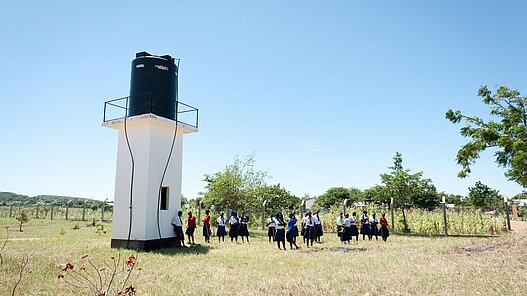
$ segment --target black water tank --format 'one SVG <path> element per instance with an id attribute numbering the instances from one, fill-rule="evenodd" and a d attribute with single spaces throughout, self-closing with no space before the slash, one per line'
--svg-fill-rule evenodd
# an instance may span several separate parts
<path id="1" fill-rule="evenodd" d="M 168 119 L 175 120 L 176 116 L 177 92 L 178 88 L 177 81 L 178 69 L 175 63 L 175 59 L 168 55 L 160 56 L 152 55 L 146 52 L 138 52 L 136 57 L 132 62 L 130 92 L 129 110 L 128 115 L 131 116 L 152 113 Z"/>

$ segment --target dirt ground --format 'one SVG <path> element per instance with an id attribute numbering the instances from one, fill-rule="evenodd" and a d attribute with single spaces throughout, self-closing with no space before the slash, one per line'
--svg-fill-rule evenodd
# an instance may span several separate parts
<path id="1" fill-rule="evenodd" d="M 527 221 L 517 221 L 511 220 L 511 227 L 513 231 L 527 231 Z"/>

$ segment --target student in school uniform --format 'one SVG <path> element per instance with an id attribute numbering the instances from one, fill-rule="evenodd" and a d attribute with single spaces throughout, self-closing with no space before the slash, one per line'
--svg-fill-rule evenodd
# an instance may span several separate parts
<path id="1" fill-rule="evenodd" d="M 268 232 L 268 237 L 270 244 L 273 240 L 274 243 L 274 238 L 276 231 L 276 226 L 273 215 L 271 215 L 267 222 Z"/>
<path id="2" fill-rule="evenodd" d="M 283 214 L 279 211 L 276 215 L 275 219 L 276 231 L 274 239 L 275 242 L 277 242 L 278 249 L 282 250 L 281 249 L 280 244 L 281 242 L 285 251 L 286 250 L 285 243 L 285 230 L 286 222 L 284 221 Z"/>
<path id="3" fill-rule="evenodd" d="M 362 234 L 363 238 L 364 241 L 365 239 L 366 234 L 368 236 L 370 235 L 370 231 L 369 218 L 366 210 L 364 210 L 362 215 L 361 216 L 361 229 L 360 233 Z"/>
<path id="4" fill-rule="evenodd" d="M 205 217 L 202 219 L 203 225 L 203 236 L 205 237 L 205 241 L 206 243 L 210 243 L 210 237 L 212 233 L 211 228 L 210 221 L 211 217 L 210 214 L 210 210 L 207 209 L 205 213 Z"/>
<path id="5" fill-rule="evenodd" d="M 348 242 L 349 244 L 351 237 L 351 219 L 349 218 L 349 214 L 346 214 L 344 219 L 343 220 L 343 228 L 342 233 L 340 237 L 340 240 L 341 244 Z"/>
<path id="6" fill-rule="evenodd" d="M 294 213 L 290 213 L 288 222 L 287 239 L 290 245 L 290 249 L 293 249 L 293 244 L 298 250 L 299 248 L 296 243 L 296 238 L 298 235 L 298 229 L 296 225 L 297 221 L 295 216 Z"/>
<path id="7" fill-rule="evenodd" d="M 305 233 L 306 227 L 306 222 L 308 218 L 308 213 L 307 210 L 301 220 L 301 234 L 303 238 L 303 243 L 306 243 L 306 237 Z"/>
<path id="8" fill-rule="evenodd" d="M 337 229 L 337 236 L 340 237 L 341 237 L 342 232 L 343 228 L 344 217 L 342 212 L 341 211 L 337 217 L 336 221 Z"/>
<path id="9" fill-rule="evenodd" d="M 311 247 L 313 247 L 313 244 L 316 237 L 315 223 L 315 219 L 312 215 L 310 211 L 306 212 L 308 214 L 305 221 L 304 235 L 307 246 L 308 247 L 309 247 L 311 242 Z"/>
<path id="10" fill-rule="evenodd" d="M 235 239 L 237 243 L 237 241 L 239 228 L 239 219 L 235 210 L 233 210 L 231 214 L 231 216 L 228 221 L 230 229 L 229 230 L 229 235 L 231 239 L 231 244 Z"/>
<path id="11" fill-rule="evenodd" d="M 386 242 L 389 235 L 388 224 L 388 222 L 386 218 L 385 217 L 385 213 L 383 213 L 381 218 L 380 221 L 381 228 L 380 229 L 381 236 L 383 240 L 384 241 Z"/>
<path id="12" fill-rule="evenodd" d="M 174 228 L 174 231 L 176 235 L 177 245 L 179 247 L 185 247 L 184 238 L 185 240 L 183 229 L 183 224 L 181 216 L 182 216 L 182 211 L 178 211 L 177 216 L 175 216 L 171 223 Z"/>
<path id="13" fill-rule="evenodd" d="M 316 234 L 316 241 L 319 243 L 321 243 L 321 236 L 323 236 L 322 222 L 320 217 L 319 215 L 319 211 L 316 211 L 316 213 L 314 217 Z"/>
<path id="14" fill-rule="evenodd" d="M 220 212 L 220 215 L 217 220 L 217 234 L 219 244 L 220 242 L 220 238 L 224 243 L 224 238 L 226 234 L 226 224 L 227 220 L 224 216 L 224 212 Z"/>
<path id="15" fill-rule="evenodd" d="M 372 240 L 372 238 L 374 235 L 377 241 L 378 239 L 378 225 L 379 221 L 377 217 L 376 219 L 376 215 L 377 214 L 373 213 L 371 218 L 370 219 L 370 229 L 369 240 Z"/>
<path id="16" fill-rule="evenodd" d="M 188 244 L 194 244 L 194 234 L 196 227 L 196 217 L 191 213 L 193 212 L 189 211 L 188 214 L 187 226 L 186 233 L 188 237 Z"/>
<path id="17" fill-rule="evenodd" d="M 245 213 L 243 210 L 241 213 L 241 216 L 239 220 L 240 224 L 239 225 L 239 235 L 241 236 L 242 240 L 243 243 L 244 241 L 244 237 L 246 237 L 248 243 L 249 241 L 249 235 L 248 226 L 249 218 Z"/>
<path id="18" fill-rule="evenodd" d="M 350 220 L 350 237 L 351 239 L 354 235 L 355 236 L 357 241 L 358 243 L 358 239 L 359 233 L 357 225 L 356 212 L 353 212 L 351 217 L 349 218 Z"/>

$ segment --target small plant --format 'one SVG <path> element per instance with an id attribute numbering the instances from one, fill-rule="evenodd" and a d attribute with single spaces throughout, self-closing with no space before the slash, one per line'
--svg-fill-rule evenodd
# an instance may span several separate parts
<path id="1" fill-rule="evenodd" d="M 114 295 L 134 295 L 136 291 L 135 287 L 129 283 L 134 275 L 137 276 L 141 269 L 137 267 L 137 255 L 131 255 L 121 263 L 121 256 L 120 252 L 117 258 L 111 256 L 111 261 L 104 261 L 102 267 L 98 267 L 93 263 L 88 254 L 82 257 L 85 263 L 79 268 L 75 269 L 73 264 L 69 262 L 62 266 L 61 271 L 57 278 L 64 281 L 70 288 L 74 294 L 97 295 L 103 296 Z"/>
<path id="2" fill-rule="evenodd" d="M 26 210 L 22 210 L 18 215 L 16 218 L 16 220 L 18 220 L 20 224 L 19 231 L 22 232 L 23 232 L 22 226 L 24 225 L 22 224 L 29 222 L 29 217 Z"/>
<path id="3" fill-rule="evenodd" d="M 78 223 L 74 224 L 74 226 L 72 228 L 72 230 L 76 230 L 80 229 L 80 227 Z"/>
<path id="4" fill-rule="evenodd" d="M 4 250 L 8 240 L 9 236 L 9 227 L 7 226 L 5 227 L 6 231 L 6 235 L 5 239 L 0 248 L 0 268 L 3 264 L 3 260 L 2 253 Z"/>
<path id="5" fill-rule="evenodd" d="M 96 226 L 96 233 L 100 235 L 102 234 L 106 234 L 107 232 L 107 231 L 104 226 L 104 224 L 100 223 L 99 222 Z"/>
<path id="6" fill-rule="evenodd" d="M 59 230 L 59 233 L 62 235 L 64 235 L 66 232 L 64 228 L 62 226 Z"/>

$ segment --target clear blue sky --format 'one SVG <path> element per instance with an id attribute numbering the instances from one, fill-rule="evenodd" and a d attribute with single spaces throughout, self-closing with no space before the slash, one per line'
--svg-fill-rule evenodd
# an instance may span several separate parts
<path id="1" fill-rule="evenodd" d="M 484 116 L 486 109 L 475 95 L 480 85 L 506 85 L 527 94 L 525 71 L 527 67 L 527 1 L 175 1 L 154 3 L 142 1 L 63 1 L 59 4 L 47 1 L 4 1 L 0 13 L 0 95 L 2 104 L 0 158 L 0 190 L 30 195 L 45 194 L 67 195 L 98 199 L 113 198 L 117 143 L 117 131 L 101 127 L 104 100 L 128 95 L 131 62 L 136 52 L 145 50 L 155 54 L 168 54 L 181 58 L 180 79 L 180 100 L 200 108 L 200 133 L 185 136 L 183 160 L 183 194 L 192 199 L 204 188 L 203 174 L 220 171 L 238 155 L 242 157 L 255 152 L 257 168 L 269 171 L 271 184 L 279 183 L 296 195 L 319 195 L 332 186 L 368 188 L 380 182 L 379 173 L 386 172 L 396 150 L 402 153 L 405 167 L 432 179 L 438 190 L 465 195 L 478 179 L 509 197 L 521 191 L 519 186 L 507 180 L 494 162 L 492 152 L 484 153 L 468 179 L 457 179 L 456 151 L 465 141 L 459 134 L 460 125 L 454 126 L 443 117 L 449 107 Z"/>

